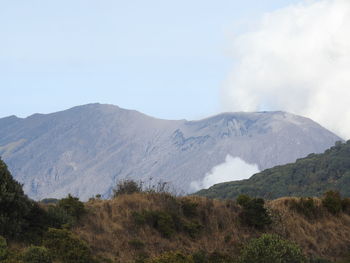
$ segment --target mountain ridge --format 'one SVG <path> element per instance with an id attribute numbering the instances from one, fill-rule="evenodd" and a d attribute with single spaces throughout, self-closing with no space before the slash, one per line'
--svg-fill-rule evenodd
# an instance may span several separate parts
<path id="1" fill-rule="evenodd" d="M 189 185 L 192 181 L 201 180 L 215 166 L 223 162 L 228 154 L 240 158 L 246 162 L 257 164 L 261 170 L 291 161 L 313 152 L 320 152 L 332 145 L 341 138 L 309 119 L 285 112 L 223 113 L 199 120 L 190 121 L 184 120 L 167 120 L 155 118 L 133 110 L 128 110 L 109 104 L 89 104 L 71 108 L 67 110 L 48 114 L 34 114 L 25 118 L 8 117 L 0 119 L 0 154 L 6 162 L 17 180 L 24 184 L 25 192 L 35 199 L 50 197 L 61 197 L 70 193 L 86 199 L 98 193 L 107 197 L 118 180 L 128 178 L 143 180 L 152 177 L 156 180 L 170 181 L 179 189 L 190 192 Z"/>

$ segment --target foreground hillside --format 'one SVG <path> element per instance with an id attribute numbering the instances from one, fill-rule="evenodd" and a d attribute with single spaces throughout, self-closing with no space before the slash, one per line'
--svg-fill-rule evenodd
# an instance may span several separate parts
<path id="1" fill-rule="evenodd" d="M 285 196 L 320 196 L 329 189 L 338 190 L 343 196 L 350 196 L 350 141 L 343 143 L 339 142 L 334 146 L 327 150 L 322 154 L 312 154 L 293 163 L 268 169 L 260 173 L 256 174 L 247 180 L 237 181 L 218 184 L 206 190 L 201 190 L 196 194 L 213 198 L 235 198 L 241 194 L 247 194 L 258 197 L 262 197 L 272 199 Z"/>
<path id="2" fill-rule="evenodd" d="M 249 163 L 258 165 L 260 170 L 291 162 L 310 153 L 322 152 L 336 142 L 340 138 L 309 119 L 283 112 L 231 113 L 222 114 L 198 121 L 173 120 L 162 120 L 150 117 L 138 112 L 124 109 L 112 105 L 90 104 L 51 114 L 36 114 L 24 119 L 12 116 L 7 118 L 0 119 L 0 155 L 7 163 L 16 180 L 24 184 L 24 190 L 30 197 L 38 200 L 47 197 L 61 198 L 70 193 L 85 200 L 99 193 L 105 198 L 109 197 L 116 182 L 121 179 L 128 178 L 146 180 L 151 177 L 156 181 L 160 180 L 170 182 L 177 188 L 187 192 L 193 190 L 189 187 L 192 181 L 201 181 L 213 167 L 224 162 L 227 155 L 240 158 Z"/>
<path id="3" fill-rule="evenodd" d="M 47 199 L 40 203 L 34 202 L 25 196 L 20 184 L 13 179 L 5 164 L 0 159 L 0 263 L 252 263 L 294 263 L 349 262 L 350 242 L 350 199 L 342 199 L 339 193 L 332 191 L 327 192 L 321 199 L 311 198 L 282 198 L 265 203 L 263 199 L 258 199 L 243 195 L 234 200 L 215 200 L 197 196 L 183 197 L 176 197 L 165 191 L 164 185 L 144 190 L 134 181 L 125 181 L 118 184 L 112 200 L 102 200 L 97 196 L 84 203 L 71 196 L 58 200 Z"/>
<path id="4" fill-rule="evenodd" d="M 314 199 L 320 213 L 312 219 L 290 208 L 293 198 L 283 198 L 268 202 L 266 206 L 272 216 L 272 224 L 261 230 L 246 225 L 239 219 L 243 208 L 235 202 L 214 200 L 198 197 L 174 198 L 165 194 L 142 194 L 137 194 L 120 196 L 113 200 L 101 201 L 100 199 L 86 203 L 89 213 L 73 231 L 80 237 L 88 242 L 95 253 L 103 258 L 118 259 L 123 263 L 141 256 L 154 257 L 168 251 L 179 251 L 186 255 L 195 253 L 202 250 L 210 254 L 216 252 L 237 258 L 242 248 L 248 241 L 265 233 L 275 234 L 297 243 L 306 255 L 332 260 L 339 259 L 347 255 L 350 251 L 350 215 L 345 213 L 334 215 L 322 208 L 320 199 Z M 142 222 L 142 215 L 148 211 L 155 211 L 162 219 L 163 228 Z M 185 227 L 177 229 L 176 224 L 184 220 Z M 171 216 L 176 213 L 177 223 Z"/>

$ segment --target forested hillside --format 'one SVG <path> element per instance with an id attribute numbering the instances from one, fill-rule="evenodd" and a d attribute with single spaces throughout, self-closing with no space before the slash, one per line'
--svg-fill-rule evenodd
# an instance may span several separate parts
<path id="1" fill-rule="evenodd" d="M 277 166 L 271 169 L 264 170 L 263 172 L 256 174 L 249 179 L 240 181 L 236 181 L 218 184 L 206 190 L 202 190 L 197 193 L 199 195 L 214 198 L 233 199 L 242 194 L 246 194 L 258 197 L 262 197 L 270 199 L 286 196 L 321 196 L 326 190 L 337 190 L 344 196 L 350 196 L 350 140 L 345 143 L 337 142 L 336 145 L 327 150 L 322 154 L 311 154 L 305 158 L 299 159 L 294 163 L 281 166 Z"/>

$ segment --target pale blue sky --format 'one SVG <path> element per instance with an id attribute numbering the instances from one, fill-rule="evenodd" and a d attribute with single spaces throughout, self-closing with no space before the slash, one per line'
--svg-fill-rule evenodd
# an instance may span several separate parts
<path id="1" fill-rule="evenodd" d="M 95 102 L 115 104 L 125 108 L 135 109 L 156 117 L 172 119 L 194 119 L 217 113 L 222 110 L 220 99 L 220 87 L 225 80 L 234 62 L 227 54 L 231 36 L 249 29 L 250 24 L 265 13 L 301 1 L 295 0 L 179 0 L 175 1 L 159 0 L 138 1 L 100 0 L 0 0 L 0 117 L 15 115 L 24 117 L 37 112 L 44 113 L 52 112 L 83 104 Z"/>

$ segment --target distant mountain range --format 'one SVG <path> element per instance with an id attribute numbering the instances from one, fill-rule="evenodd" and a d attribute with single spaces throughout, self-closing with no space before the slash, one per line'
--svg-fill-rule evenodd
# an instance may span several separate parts
<path id="1" fill-rule="evenodd" d="M 123 109 L 112 105 L 90 104 L 51 114 L 35 114 L 24 119 L 13 116 L 0 119 L 0 155 L 8 165 L 16 180 L 24 184 L 24 190 L 31 198 L 62 197 L 69 193 L 86 199 L 98 193 L 107 198 L 118 180 L 128 178 L 145 180 L 152 177 L 154 182 L 160 180 L 171 182 L 176 188 L 189 192 L 191 182 L 202 180 L 213 167 L 224 162 L 227 155 L 238 157 L 250 164 L 257 164 L 260 170 L 294 161 L 311 153 L 320 153 L 342 139 L 309 119 L 284 112 L 225 113 L 198 121 L 174 120 L 163 120 L 150 117 L 136 111 Z"/>
<path id="2" fill-rule="evenodd" d="M 305 158 L 300 159 L 293 163 L 268 169 L 260 173 L 256 174 L 247 180 L 228 182 L 215 185 L 207 189 L 199 191 L 195 194 L 213 198 L 233 199 L 242 194 L 258 197 L 269 198 L 273 199 L 286 196 L 298 196 L 305 197 L 320 196 L 327 191 L 332 190 L 339 191 L 344 197 L 350 197 L 350 140 L 344 144 L 339 142 L 334 146 L 327 150 L 322 154 L 311 154 Z"/>

